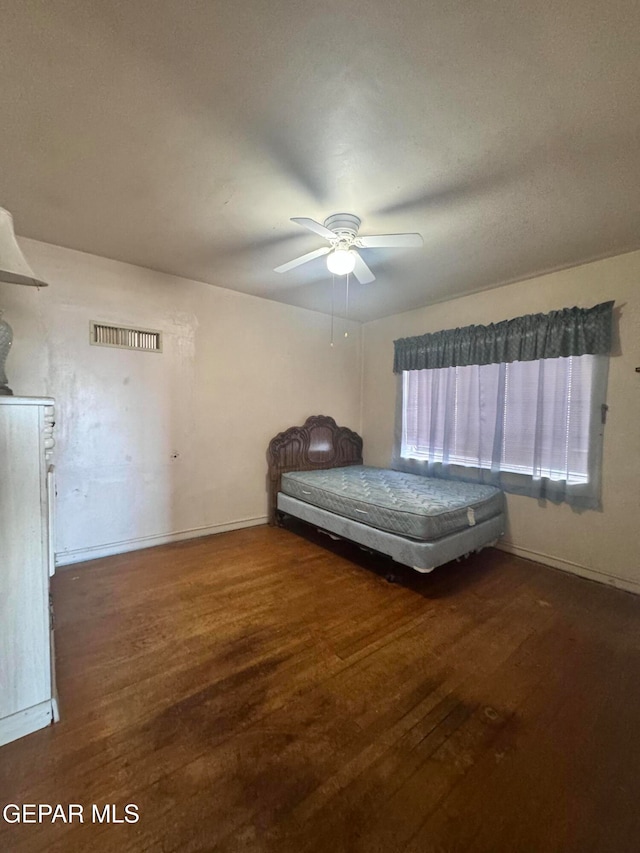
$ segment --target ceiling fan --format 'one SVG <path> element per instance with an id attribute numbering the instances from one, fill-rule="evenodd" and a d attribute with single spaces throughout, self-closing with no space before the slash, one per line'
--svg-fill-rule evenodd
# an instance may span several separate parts
<path id="1" fill-rule="evenodd" d="M 309 218 L 300 217 L 292 218 L 292 221 L 323 237 L 331 244 L 308 253 L 275 268 L 274 272 L 283 273 L 322 256 L 327 256 L 327 267 L 334 275 L 346 275 L 352 272 L 360 283 L 365 284 L 375 281 L 375 276 L 356 249 L 399 248 L 418 247 L 423 245 L 423 237 L 417 233 L 409 233 L 365 236 L 359 237 L 358 232 L 362 220 L 353 214 L 339 213 L 328 217 L 323 224 Z"/>

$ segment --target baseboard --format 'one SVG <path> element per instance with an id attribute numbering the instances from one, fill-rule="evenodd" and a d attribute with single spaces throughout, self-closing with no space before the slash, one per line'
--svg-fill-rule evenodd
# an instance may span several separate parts
<path id="1" fill-rule="evenodd" d="M 622 578 L 612 575 L 566 560 L 518 546 L 501 540 L 495 547 L 508 553 L 577 575 L 624 590 L 635 593 L 640 593 L 640 582 Z"/>
<path id="2" fill-rule="evenodd" d="M 0 719 L 0 747 L 34 732 L 51 724 L 53 715 L 51 699 L 37 705 Z"/>
<path id="3" fill-rule="evenodd" d="M 80 549 L 56 553 L 56 566 L 60 567 L 128 552 L 199 537 L 250 527 L 262 525 L 267 523 L 267 516 L 250 518 L 238 520 L 221 524 L 190 529 L 166 534 L 160 534 L 126 540 Z"/>

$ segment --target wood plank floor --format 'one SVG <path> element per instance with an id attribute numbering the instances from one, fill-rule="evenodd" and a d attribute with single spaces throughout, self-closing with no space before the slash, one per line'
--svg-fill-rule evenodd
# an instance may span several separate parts
<path id="1" fill-rule="evenodd" d="M 290 530 L 255 528 L 109 558 L 59 572 L 54 581 L 58 675 L 62 722 L 0 749 L 0 803 L 82 803 L 86 822 L 10 826 L 0 819 L 0 851 L 220 851 L 434 853 L 636 853 L 640 848 L 640 817 L 637 788 L 640 775 L 640 598 L 491 550 L 423 577 L 401 569 L 395 586 L 383 580 L 390 563 L 301 528 Z M 114 804 L 121 819 L 125 804 L 137 804 L 141 819 L 135 824 L 91 824 L 91 804 Z"/>

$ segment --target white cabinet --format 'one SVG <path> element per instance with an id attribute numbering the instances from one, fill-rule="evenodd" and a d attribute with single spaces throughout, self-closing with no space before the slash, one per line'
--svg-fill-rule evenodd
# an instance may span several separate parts
<path id="1" fill-rule="evenodd" d="M 0 746 L 45 726 L 57 718 L 53 650 L 53 637 L 49 595 L 49 576 L 54 572 L 52 519 L 55 488 L 52 460 L 54 415 L 54 401 L 48 398 L 0 397 Z"/>

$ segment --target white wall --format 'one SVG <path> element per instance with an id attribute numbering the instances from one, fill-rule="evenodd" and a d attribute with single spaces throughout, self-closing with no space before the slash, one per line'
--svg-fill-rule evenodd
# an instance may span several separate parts
<path id="1" fill-rule="evenodd" d="M 611 360 L 604 454 L 603 512 L 575 512 L 566 506 L 540 505 L 531 498 L 508 496 L 510 524 L 505 547 L 547 563 L 640 590 L 640 375 L 634 372 L 640 364 L 640 253 L 628 254 L 372 322 L 365 326 L 363 377 L 360 368 L 360 327 L 350 323 L 350 338 L 337 337 L 335 348 L 329 346 L 329 318 L 323 315 L 30 240 L 19 241 L 34 270 L 52 285 L 40 291 L 0 283 L 0 303 L 15 330 L 15 342 L 6 367 L 15 394 L 55 396 L 58 402 L 57 442 L 58 504 L 57 552 L 61 563 L 157 543 L 178 534 L 195 535 L 264 521 L 266 506 L 266 447 L 271 435 L 313 413 L 325 413 L 363 433 L 366 462 L 386 466 L 391 456 L 394 408 L 393 339 L 473 323 L 495 322 L 522 314 L 615 299 L 620 312 L 620 350 Z M 89 346 L 90 319 L 162 329 L 165 352 L 161 355 Z"/>
<path id="2" fill-rule="evenodd" d="M 640 364 L 640 252 L 635 252 L 397 315 L 367 324 L 364 329 L 363 432 L 366 463 L 385 466 L 391 462 L 395 397 L 395 378 L 392 373 L 394 339 L 460 326 L 496 322 L 525 314 L 550 311 L 574 305 L 588 307 L 613 298 L 620 313 L 620 350 L 611 358 L 608 391 L 609 410 L 604 442 L 603 481 L 603 511 L 576 512 L 565 505 L 544 504 L 526 497 L 508 495 L 509 530 L 504 543 L 505 548 L 548 564 L 640 591 L 640 374 L 634 372 Z M 425 288 L 428 288 L 428 270 L 425 274 Z"/>
<path id="3" fill-rule="evenodd" d="M 360 427 L 360 326 L 349 323 L 349 338 L 339 336 L 333 349 L 329 346 L 330 318 L 324 315 L 31 240 L 19 241 L 36 274 L 51 284 L 40 291 L 0 283 L 0 304 L 14 329 L 15 341 L 6 366 L 10 385 L 16 395 L 51 395 L 57 399 L 56 460 L 58 480 L 58 517 L 56 547 L 60 564 L 158 543 L 177 534 L 195 535 L 264 521 L 266 513 L 266 447 L 271 436 L 311 414 L 329 414 L 357 431 Z M 162 330 L 165 344 L 163 354 L 134 352 L 88 345 L 90 319 Z"/>

